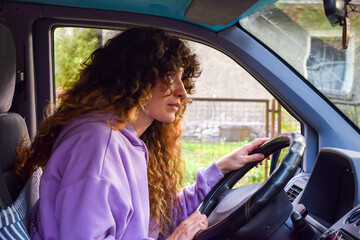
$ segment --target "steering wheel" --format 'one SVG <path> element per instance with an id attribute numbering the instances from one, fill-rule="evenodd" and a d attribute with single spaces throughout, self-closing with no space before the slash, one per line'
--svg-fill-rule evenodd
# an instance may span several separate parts
<path id="1" fill-rule="evenodd" d="M 264 207 L 282 191 L 289 180 L 293 177 L 305 150 L 305 138 L 299 133 L 294 132 L 289 135 L 281 135 L 271 139 L 260 146 L 249 154 L 262 153 L 267 157 L 278 150 L 289 146 L 287 153 L 277 168 L 262 185 L 239 206 L 233 209 L 229 215 L 222 220 L 209 227 L 205 230 L 199 232 L 194 238 L 194 240 L 200 240 L 223 239 L 232 235 L 247 223 L 257 214 L 264 209 Z M 246 173 L 261 161 L 247 163 L 243 168 L 227 173 L 210 191 L 198 208 L 201 213 L 205 214 L 209 217 L 214 209 L 219 205 L 226 194 Z"/>

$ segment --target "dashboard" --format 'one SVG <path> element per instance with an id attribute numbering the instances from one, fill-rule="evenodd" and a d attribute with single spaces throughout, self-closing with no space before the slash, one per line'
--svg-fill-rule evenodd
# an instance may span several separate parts
<path id="1" fill-rule="evenodd" d="M 321 239 L 360 239 L 360 214 L 359 191 L 360 169 L 360 152 L 353 151 L 335 148 L 323 148 L 320 152 L 311 175 L 299 175 L 290 182 L 285 190 L 295 209 L 302 205 L 306 210 L 306 219 Z"/>

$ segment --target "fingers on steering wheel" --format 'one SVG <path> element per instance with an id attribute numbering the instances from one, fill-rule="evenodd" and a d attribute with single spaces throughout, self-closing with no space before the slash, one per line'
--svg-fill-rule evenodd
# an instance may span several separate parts
<path id="1" fill-rule="evenodd" d="M 249 152 L 253 151 L 254 150 L 258 147 L 270 139 L 268 138 L 260 138 L 255 140 L 248 145 L 250 145 L 249 148 L 250 151 Z"/>
<path id="2" fill-rule="evenodd" d="M 208 227 L 208 223 L 206 215 L 202 214 L 201 215 L 200 212 L 193 214 L 188 218 L 192 220 L 187 222 L 189 231 L 194 233 L 194 234 L 200 230 L 206 229 Z"/>
<path id="3" fill-rule="evenodd" d="M 259 166 L 264 164 L 266 160 L 264 160 L 262 161 L 256 165 L 256 168 L 260 167 Z"/>

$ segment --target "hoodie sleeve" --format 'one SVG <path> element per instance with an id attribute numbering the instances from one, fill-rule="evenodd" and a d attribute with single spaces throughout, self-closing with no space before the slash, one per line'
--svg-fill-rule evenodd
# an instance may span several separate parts
<path id="1" fill-rule="evenodd" d="M 198 206 L 205 197 L 209 192 L 214 185 L 224 176 L 214 162 L 209 167 L 205 168 L 199 168 L 197 172 L 196 181 L 193 185 L 184 188 L 182 192 L 179 193 L 177 197 L 179 202 L 179 213 L 177 219 L 174 220 L 176 226 L 180 224 L 184 220 L 195 211 Z"/>

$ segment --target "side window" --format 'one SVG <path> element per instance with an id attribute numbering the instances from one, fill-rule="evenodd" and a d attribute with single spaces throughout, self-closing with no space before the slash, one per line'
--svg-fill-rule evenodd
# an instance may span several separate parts
<path id="1" fill-rule="evenodd" d="M 84 28 L 62 27 L 60 28 L 56 28 L 54 32 L 54 57 L 55 89 L 56 97 L 70 85 L 74 81 L 75 81 L 81 65 L 101 43 L 102 33 L 101 29 Z"/>
<path id="2" fill-rule="evenodd" d="M 193 42 L 189 42 L 192 49 L 198 56 L 201 65 L 202 73 L 196 82 L 196 92 L 193 97 L 193 102 L 187 109 L 184 120 L 183 145 L 183 156 L 186 161 L 186 184 L 191 184 L 195 179 L 196 168 L 203 166 L 207 166 L 213 161 L 229 153 L 233 150 L 258 138 L 271 137 L 283 132 L 294 131 L 300 131 L 300 123 L 289 114 L 256 79 L 231 58 L 219 51 L 205 45 Z M 269 163 L 254 169 L 241 180 L 238 185 L 260 182 L 264 181 L 269 174 Z"/>
<path id="3" fill-rule="evenodd" d="M 207 166 L 217 159 L 229 153 L 233 150 L 257 138 L 271 137 L 285 131 L 300 131 L 300 123 L 296 120 L 274 100 L 272 96 L 265 88 L 237 63 L 229 57 L 215 49 L 192 41 L 188 41 L 190 47 L 198 56 L 201 66 L 202 74 L 196 81 L 196 93 L 192 96 L 193 102 L 187 108 L 184 119 L 182 142 L 182 154 L 185 164 L 183 185 L 188 185 L 194 183 L 197 168 Z M 118 33 L 114 31 L 85 28 L 67 28 L 58 28 L 54 31 L 55 65 L 55 90 L 57 96 L 68 87 L 71 82 L 75 81 L 81 65 L 97 47 L 105 43 L 107 39 Z M 241 180 L 240 185 L 264 181 L 268 174 L 270 163 L 254 169 Z"/>

